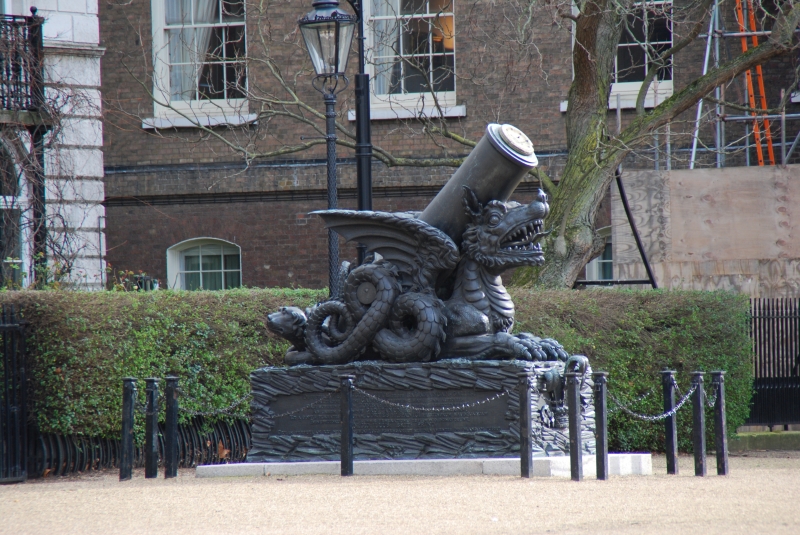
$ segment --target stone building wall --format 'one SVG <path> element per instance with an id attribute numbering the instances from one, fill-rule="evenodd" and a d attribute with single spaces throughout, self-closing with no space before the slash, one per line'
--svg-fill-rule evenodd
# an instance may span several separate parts
<path id="1" fill-rule="evenodd" d="M 659 287 L 669 289 L 712 290 L 728 290 L 756 297 L 800 297 L 800 241 L 794 216 L 797 199 L 800 194 L 800 165 L 791 165 L 786 167 L 747 167 L 720 169 L 627 172 L 624 184 L 636 225 Z M 641 280 L 647 277 L 621 204 L 618 192 L 615 187 L 612 196 L 614 277 L 623 280 Z"/>
<path id="2" fill-rule="evenodd" d="M 105 263 L 105 240 L 103 234 L 105 211 L 102 202 L 105 198 L 103 176 L 104 167 L 102 105 L 100 94 L 101 80 L 101 60 L 104 50 L 99 44 L 98 0 L 15 0 L 4 3 L 8 14 L 30 16 L 32 5 L 38 9 L 37 15 L 44 18 L 44 55 L 45 97 L 56 116 L 56 126 L 45 140 L 45 167 L 48 232 L 49 236 L 48 259 L 50 266 L 68 266 L 67 279 L 76 287 L 82 289 L 99 289 L 104 287 Z M 32 272 L 31 245 L 24 242 L 23 263 L 26 272 Z M 30 275 L 23 284 L 34 278 Z"/>

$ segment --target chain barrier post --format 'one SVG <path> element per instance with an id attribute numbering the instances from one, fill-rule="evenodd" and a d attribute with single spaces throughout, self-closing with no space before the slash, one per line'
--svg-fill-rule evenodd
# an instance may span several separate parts
<path id="1" fill-rule="evenodd" d="M 122 429 L 121 435 L 120 460 L 120 471 L 119 480 L 123 481 L 132 480 L 132 475 L 134 444 L 134 398 L 136 390 L 136 379 L 131 377 L 125 377 L 123 381 Z"/>
<path id="2" fill-rule="evenodd" d="M 607 384 L 608 372 L 599 371 L 593 373 L 595 413 L 596 431 L 596 476 L 598 480 L 608 480 L 608 446 L 607 423 Z"/>
<path id="3" fill-rule="evenodd" d="M 704 381 L 704 372 L 692 372 L 692 383 L 695 387 L 693 398 L 693 428 L 692 432 L 695 470 L 695 475 L 702 477 L 707 474 L 706 457 L 705 414 L 705 394 L 703 385 Z"/>
<path id="4" fill-rule="evenodd" d="M 571 479 L 574 481 L 581 481 L 583 477 L 582 462 L 581 412 L 580 385 L 582 374 L 569 371 L 566 375 L 568 390 L 567 400 L 568 404 L 569 428 L 570 459 L 571 469 Z"/>
<path id="5" fill-rule="evenodd" d="M 724 377 L 726 371 L 712 371 L 712 388 L 716 388 L 715 402 L 714 407 L 715 429 L 715 441 L 717 468 L 717 475 L 728 475 L 728 449 L 726 419 L 725 394 Z"/>
<path id="6" fill-rule="evenodd" d="M 164 456 L 165 478 L 173 478 L 177 477 L 178 462 L 178 414 L 179 410 L 178 395 L 178 382 L 179 378 L 174 376 L 166 376 L 165 399 L 165 447 Z"/>
<path id="7" fill-rule="evenodd" d="M 676 413 L 665 418 L 665 447 L 667 466 L 667 474 L 673 475 L 677 475 L 679 472 L 677 455 L 678 451 L 677 430 L 677 424 Z M 667 414 L 674 410 L 675 406 L 675 370 L 662 370 L 663 402 L 664 413 Z"/>
<path id="8" fill-rule="evenodd" d="M 158 471 L 158 385 L 159 379 L 155 378 L 146 378 L 146 394 L 147 400 L 145 420 L 145 478 L 156 478 Z"/>
<path id="9" fill-rule="evenodd" d="M 355 376 L 351 375 L 341 376 L 341 421 L 342 425 L 341 432 L 341 459 L 340 463 L 342 476 L 352 476 L 354 471 L 353 466 L 353 417 L 352 394 Z"/>
<path id="10" fill-rule="evenodd" d="M 532 436 L 533 432 L 532 423 L 532 396 L 530 386 L 530 380 L 532 376 L 530 371 L 526 370 L 518 373 L 520 381 L 519 390 L 520 430 L 520 463 L 521 477 L 526 478 L 531 478 L 533 466 L 532 443 Z"/>

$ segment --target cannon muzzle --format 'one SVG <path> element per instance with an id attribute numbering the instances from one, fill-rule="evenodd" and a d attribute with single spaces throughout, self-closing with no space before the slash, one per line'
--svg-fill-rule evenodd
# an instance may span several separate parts
<path id="1" fill-rule="evenodd" d="M 468 186 L 475 194 L 479 202 L 484 205 L 492 200 L 507 201 L 519 183 L 527 172 L 538 165 L 532 142 L 522 131 L 509 124 L 502 125 L 493 123 L 486 126 L 486 134 L 418 218 L 443 231 L 459 246 L 469 221 L 462 202 L 463 194 L 463 186 Z"/>

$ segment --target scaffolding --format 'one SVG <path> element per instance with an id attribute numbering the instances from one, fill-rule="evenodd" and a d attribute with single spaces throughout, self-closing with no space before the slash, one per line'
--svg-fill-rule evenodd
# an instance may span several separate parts
<path id="1" fill-rule="evenodd" d="M 754 147 L 758 166 L 776 165 L 776 159 L 772 131 L 772 121 L 780 121 L 780 164 L 785 166 L 800 143 L 800 130 L 787 151 L 786 122 L 800 118 L 800 113 L 787 114 L 785 107 L 785 90 L 781 91 L 781 114 L 771 114 L 752 111 L 744 115 L 727 115 L 724 108 L 725 94 L 725 84 L 715 88 L 715 114 L 714 137 L 715 167 L 724 167 L 727 149 L 725 133 L 726 123 L 745 123 L 745 147 L 737 146 L 737 150 L 743 148 L 746 155 L 746 165 L 751 165 L 750 148 Z M 735 14 L 738 28 L 736 32 L 725 31 L 720 9 L 720 0 L 714 0 L 707 33 L 698 37 L 706 39 L 705 53 L 702 74 L 707 75 L 712 56 L 714 67 L 718 67 L 720 60 L 720 45 L 723 39 L 739 38 L 743 54 L 750 48 L 758 46 L 760 37 L 768 37 L 772 31 L 758 29 L 754 0 L 735 0 Z M 768 110 L 762 65 L 756 65 L 754 69 L 748 69 L 744 74 L 744 103 L 751 110 Z M 694 170 L 697 160 L 698 144 L 703 113 L 703 99 L 698 104 L 693 130 L 689 168 Z M 670 169 L 669 131 L 667 127 L 667 168 Z"/>

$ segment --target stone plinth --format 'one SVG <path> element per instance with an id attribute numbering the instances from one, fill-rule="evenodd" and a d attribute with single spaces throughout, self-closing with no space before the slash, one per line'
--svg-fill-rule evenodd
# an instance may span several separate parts
<path id="1" fill-rule="evenodd" d="M 569 454 L 568 430 L 552 418 L 552 406 L 545 399 L 543 374 L 551 370 L 563 374 L 563 362 L 477 361 L 456 359 L 431 363 L 390 364 L 375 362 L 359 362 L 338 366 L 298 366 L 290 368 L 262 368 L 251 373 L 253 404 L 252 446 L 247 457 L 248 462 L 307 461 L 338 460 L 340 455 L 340 376 L 354 375 L 356 389 L 352 394 L 354 413 L 354 457 L 361 460 L 519 457 L 519 373 L 528 369 L 534 375 L 532 402 L 534 456 L 556 456 Z M 582 391 L 583 443 L 586 454 L 595 453 L 591 371 L 587 370 Z M 437 409 L 466 405 L 458 410 L 414 410 L 406 407 Z"/>
<path id="2" fill-rule="evenodd" d="M 354 475 L 401 475 L 424 476 L 485 475 L 520 476 L 520 461 L 516 458 L 474 458 L 466 459 L 354 461 Z M 198 478 L 314 475 L 339 475 L 341 471 L 339 461 L 299 462 L 247 463 L 197 466 L 195 475 Z M 609 453 L 609 475 L 618 476 L 641 475 L 652 475 L 652 459 L 650 453 Z M 538 457 L 534 459 L 532 476 L 571 478 L 570 458 L 566 456 L 557 457 Z M 583 476 L 589 478 L 596 478 L 596 459 L 594 455 L 583 455 Z"/>

